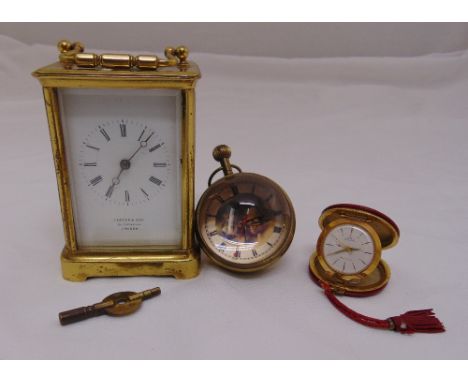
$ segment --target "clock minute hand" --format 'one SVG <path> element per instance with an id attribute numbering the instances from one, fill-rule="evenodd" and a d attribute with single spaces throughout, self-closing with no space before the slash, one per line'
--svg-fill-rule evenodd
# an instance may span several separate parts
<path id="1" fill-rule="evenodd" d="M 139 146 L 138 148 L 127 160 L 130 162 L 133 157 L 138 153 L 141 148 L 146 146 L 147 142 L 145 141 L 141 141 Z"/>
<path id="2" fill-rule="evenodd" d="M 328 256 L 339 254 L 343 252 L 346 252 L 350 250 L 346 247 L 347 248 L 344 248 L 340 250 L 327 254 L 325 255 Z"/>
<path id="3" fill-rule="evenodd" d="M 120 162 L 120 171 L 117 177 L 112 178 L 112 183 L 109 187 L 105 195 L 108 199 L 109 198 L 111 197 L 115 187 L 117 185 L 120 183 L 120 177 L 123 171 L 129 169 L 131 165 L 131 159 L 139 152 L 141 148 L 146 147 L 149 139 L 151 138 L 154 133 L 151 133 L 145 140 L 141 141 L 139 146 L 137 150 L 127 159 L 122 159 Z"/>
<path id="4" fill-rule="evenodd" d="M 347 248 L 350 252 L 353 251 L 357 251 L 361 249 L 359 248 L 357 248 L 351 247 L 347 245 L 336 237 L 337 236 L 332 235 L 336 240 L 339 246 L 345 248 Z"/>
<path id="5" fill-rule="evenodd" d="M 278 215 L 279 215 L 283 212 L 279 211 L 272 211 L 268 213 L 267 213 L 264 215 L 256 216 L 252 218 L 250 218 L 244 221 L 243 223 L 247 225 L 251 225 L 253 223 L 257 222 L 261 224 L 263 224 L 271 220 Z"/>
<path id="6" fill-rule="evenodd" d="M 137 150 L 132 154 L 128 160 L 129 161 L 138 153 L 141 148 L 146 147 L 149 140 L 153 135 L 154 133 L 153 131 L 145 140 L 141 141 L 140 140 L 140 144 Z"/>

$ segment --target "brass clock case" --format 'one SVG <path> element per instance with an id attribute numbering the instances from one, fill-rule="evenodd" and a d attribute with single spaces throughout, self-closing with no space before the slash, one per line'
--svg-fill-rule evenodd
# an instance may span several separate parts
<path id="1" fill-rule="evenodd" d="M 195 117 L 195 84 L 201 76 L 198 66 L 193 61 L 187 61 L 188 51 L 185 47 L 167 48 L 165 52 L 165 58 L 149 55 L 134 56 L 127 54 L 102 54 L 86 53 L 82 44 L 62 41 L 58 45 L 60 54 L 58 62 L 36 70 L 33 74 L 42 85 L 58 187 L 65 238 L 65 245 L 61 257 L 63 278 L 72 281 L 83 281 L 90 277 L 119 276 L 156 276 L 165 275 L 183 279 L 198 276 L 200 260 L 194 240 L 194 227 Z M 181 124 L 181 176 L 180 180 L 181 196 L 181 240 L 179 245 L 144 245 L 138 246 L 126 245 L 85 247 L 79 245 L 76 232 L 76 212 L 72 201 L 70 172 L 67 164 L 63 124 L 61 118 L 59 91 L 66 88 L 113 89 L 174 89 L 180 91 L 182 99 Z"/>

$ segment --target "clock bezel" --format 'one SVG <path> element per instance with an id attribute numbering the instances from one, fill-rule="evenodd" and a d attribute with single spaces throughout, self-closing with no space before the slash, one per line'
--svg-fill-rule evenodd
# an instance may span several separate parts
<path id="1" fill-rule="evenodd" d="M 195 133 L 195 84 L 200 75 L 199 69 L 195 63 L 189 62 L 182 67 L 164 67 L 156 71 L 110 70 L 99 68 L 86 69 L 78 68 L 66 69 L 57 63 L 42 68 L 33 73 L 42 84 L 59 194 L 65 238 L 65 246 L 62 252 L 62 272 L 65 279 L 75 281 L 83 281 L 90 277 L 115 276 L 138 276 L 169 275 L 179 278 L 194 278 L 199 272 L 199 255 L 194 242 L 194 185 Z M 171 89 L 180 90 L 182 99 L 181 140 L 182 163 L 181 170 L 181 190 L 182 236 L 181 245 L 176 248 L 172 246 L 103 246 L 80 248 L 77 244 L 69 174 L 66 161 L 64 136 L 60 115 L 60 107 L 58 95 L 58 88 Z"/>

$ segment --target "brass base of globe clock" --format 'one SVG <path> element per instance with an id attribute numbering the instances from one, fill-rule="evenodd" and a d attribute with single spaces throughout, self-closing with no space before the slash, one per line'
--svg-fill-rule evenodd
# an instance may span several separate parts
<path id="1" fill-rule="evenodd" d="M 128 276 L 172 276 L 178 279 L 188 279 L 196 277 L 199 273 L 200 263 L 200 257 L 197 249 L 193 249 L 180 251 L 180 255 L 171 250 L 171 255 L 163 256 L 159 254 L 141 252 L 137 256 L 135 252 L 129 253 L 122 252 L 121 256 L 116 256 L 114 251 L 110 260 L 108 255 L 102 252 L 88 252 L 80 254 L 73 253 L 65 247 L 62 252 L 61 256 L 62 274 L 65 279 L 71 281 L 84 281 L 88 278 L 95 277 Z"/>

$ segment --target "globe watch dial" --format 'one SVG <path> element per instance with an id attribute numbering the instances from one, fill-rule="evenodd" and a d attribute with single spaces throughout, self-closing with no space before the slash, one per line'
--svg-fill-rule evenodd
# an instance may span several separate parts
<path id="1" fill-rule="evenodd" d="M 257 174 L 242 173 L 223 178 L 217 182 L 208 190 L 209 194 L 202 197 L 197 214 L 200 239 L 204 244 L 207 254 L 216 261 L 232 268 L 256 268 L 263 264 L 270 263 L 283 254 L 289 245 L 294 229 L 294 220 L 292 206 L 280 187 L 270 180 Z"/>

